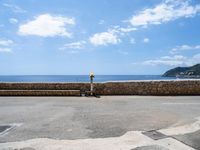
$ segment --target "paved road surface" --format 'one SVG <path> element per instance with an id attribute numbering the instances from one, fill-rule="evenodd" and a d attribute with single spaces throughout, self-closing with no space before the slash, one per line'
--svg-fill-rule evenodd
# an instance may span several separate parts
<path id="1" fill-rule="evenodd" d="M 73 97 L 0 97 L 0 150 L 21 149 L 60 149 L 85 149 L 89 150 L 102 149 L 143 150 L 154 149 L 163 150 L 176 148 L 177 149 L 200 149 L 200 96 L 168 97 L 138 96 L 107 96 L 99 98 Z M 167 138 L 155 140 L 143 134 L 143 131 L 149 131 L 151 130 L 156 130 L 168 136 Z M 12 126 L 6 130 L 2 131 L 6 125 Z M 88 147 L 84 147 L 85 143 L 87 143 Z M 46 148 L 45 145 L 51 146 Z M 102 147 L 107 145 L 107 147 Z"/>

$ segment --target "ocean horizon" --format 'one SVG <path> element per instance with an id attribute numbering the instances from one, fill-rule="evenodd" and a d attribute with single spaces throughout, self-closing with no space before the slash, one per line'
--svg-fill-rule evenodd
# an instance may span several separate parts
<path id="1" fill-rule="evenodd" d="M 0 75 L 0 82 L 89 82 L 89 75 Z M 172 77 L 162 77 L 162 75 L 96 75 L 94 79 L 94 82 L 101 82 L 118 81 L 122 81 L 139 80 L 175 80 L 180 78 Z M 186 79 L 188 79 L 187 77 Z"/>

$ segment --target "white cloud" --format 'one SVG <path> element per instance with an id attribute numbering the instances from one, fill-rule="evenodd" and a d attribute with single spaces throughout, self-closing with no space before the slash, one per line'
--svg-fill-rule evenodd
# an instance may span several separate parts
<path id="1" fill-rule="evenodd" d="M 105 24 L 105 20 L 100 20 L 98 24 L 100 25 Z"/>
<path id="2" fill-rule="evenodd" d="M 106 32 L 98 33 L 95 34 L 89 39 L 92 44 L 96 46 L 101 45 L 113 44 L 117 44 L 121 41 L 115 32 L 111 31 Z"/>
<path id="3" fill-rule="evenodd" d="M 149 8 L 142 11 L 132 17 L 129 21 L 133 26 L 146 26 L 152 24 L 159 24 L 167 22 L 183 17 L 191 17 L 200 12 L 200 5 L 193 6 L 189 4 L 190 0 L 165 0 L 164 2 L 158 5 L 153 8 Z"/>
<path id="4" fill-rule="evenodd" d="M 27 12 L 27 11 L 16 5 L 12 4 L 4 3 L 3 6 L 4 6 L 11 9 L 13 12 L 18 13 L 23 13 Z"/>
<path id="5" fill-rule="evenodd" d="M 178 66 L 190 66 L 195 64 L 200 63 L 200 53 L 197 54 L 190 57 L 179 55 L 169 56 L 165 56 L 155 59 L 147 60 L 141 63 L 144 65 L 153 65 L 153 66 L 157 65 L 161 65 Z M 175 54 L 182 51 L 189 50 L 200 50 L 200 45 L 191 46 L 189 45 L 180 45 L 182 46 L 177 46 L 174 48 L 170 50 L 171 55 L 172 54 Z M 135 64 L 139 64 L 137 63 L 132 63 Z"/>
<path id="6" fill-rule="evenodd" d="M 0 46 L 0 52 L 11 52 L 13 51 L 9 48 L 1 48 Z"/>
<path id="7" fill-rule="evenodd" d="M 181 55 L 169 56 L 165 56 L 158 59 L 148 60 L 143 62 L 142 64 L 147 65 L 161 65 L 176 66 L 190 66 L 195 64 L 200 63 L 200 54 L 197 54 L 191 57 L 186 57 Z"/>
<path id="8" fill-rule="evenodd" d="M 123 55 L 126 55 L 130 54 L 126 51 L 118 50 L 118 54 L 119 53 Z"/>
<path id="9" fill-rule="evenodd" d="M 195 55 L 190 59 L 189 65 L 193 65 L 199 63 L 200 63 L 200 53 Z"/>
<path id="10" fill-rule="evenodd" d="M 4 40 L 0 39 L 0 52 L 12 52 L 11 48 L 10 47 L 14 42 L 11 40 Z"/>
<path id="11" fill-rule="evenodd" d="M 167 65 L 172 66 L 183 65 L 186 60 L 186 57 L 180 55 L 176 55 L 174 56 L 165 56 L 158 59 L 148 60 L 143 62 L 143 64 L 148 65 Z"/>
<path id="12" fill-rule="evenodd" d="M 150 42 L 149 38 L 144 38 L 143 41 L 145 43 L 149 43 Z"/>
<path id="13" fill-rule="evenodd" d="M 182 46 L 177 46 L 169 51 L 171 52 L 169 53 L 174 54 L 182 51 L 191 50 L 200 50 L 200 45 L 191 46 L 189 45 L 180 45 Z"/>
<path id="14" fill-rule="evenodd" d="M 175 20 L 179 18 L 185 18 L 192 17 L 199 13 L 200 11 L 200 4 L 192 5 L 190 4 L 191 0 L 163 0 L 163 2 L 159 4 L 152 8 L 148 8 L 143 10 L 139 12 L 135 15 L 131 17 L 128 21 L 132 26 L 132 27 L 129 26 L 124 28 L 119 26 L 115 26 L 108 30 L 104 32 L 94 34 L 94 35 L 89 38 L 90 42 L 95 45 L 100 45 L 117 44 L 121 41 L 120 38 L 125 35 L 138 29 L 139 28 L 135 28 L 140 26 L 145 27 L 152 24 L 160 24 Z M 149 38 L 145 38 L 142 42 L 146 43 L 150 42 Z"/>
<path id="15" fill-rule="evenodd" d="M 105 32 L 97 33 L 90 37 L 89 40 L 92 44 L 97 46 L 101 45 L 116 44 L 120 43 L 121 41 L 120 36 L 124 35 L 126 33 L 132 32 L 138 30 L 135 28 L 129 27 L 125 28 L 118 26 L 114 26 L 114 27 Z"/>
<path id="16" fill-rule="evenodd" d="M 80 52 L 76 50 L 70 50 L 72 51 L 68 51 L 68 53 L 72 54 L 76 54 Z"/>
<path id="17" fill-rule="evenodd" d="M 126 28 L 120 28 L 118 29 L 120 33 L 121 32 L 126 33 L 134 31 L 138 30 L 136 29 L 138 28 L 128 27 Z"/>
<path id="18" fill-rule="evenodd" d="M 18 21 L 16 18 L 10 18 L 9 21 L 11 24 L 15 24 L 19 22 Z"/>
<path id="19" fill-rule="evenodd" d="M 122 34 L 132 32 L 137 30 L 137 28 L 133 27 L 122 27 L 118 26 L 114 26 L 107 31 L 109 31 L 114 32 L 120 34 Z"/>
<path id="20" fill-rule="evenodd" d="M 42 14 L 42 15 L 35 17 L 35 19 L 19 26 L 18 34 L 19 33 L 21 35 L 34 35 L 38 36 L 47 37 L 62 36 L 71 37 L 71 33 L 67 31 L 66 26 L 67 25 L 75 25 L 75 21 L 74 18 L 70 18 L 58 16 L 53 16 L 49 14 Z"/>
<path id="21" fill-rule="evenodd" d="M 14 43 L 13 42 L 12 40 L 11 40 L 0 40 L 0 46 L 9 46 Z"/>
<path id="22" fill-rule="evenodd" d="M 134 38 L 131 38 L 130 41 L 131 44 L 135 44 L 136 42 Z"/>
<path id="23" fill-rule="evenodd" d="M 61 50 L 68 49 L 83 49 L 85 44 L 86 44 L 86 41 L 77 41 L 79 42 L 68 43 L 63 46 L 65 47 L 60 48 Z"/>

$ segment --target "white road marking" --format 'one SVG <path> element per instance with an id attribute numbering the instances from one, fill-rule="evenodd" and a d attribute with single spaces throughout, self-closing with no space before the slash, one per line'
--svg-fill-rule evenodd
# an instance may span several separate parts
<path id="1" fill-rule="evenodd" d="M 35 139 L 24 141 L 19 142 L 3 143 L 0 144 L 0 150 L 7 149 L 5 148 L 21 149 L 26 147 L 30 147 L 37 150 L 64 150 L 101 150 L 105 149 L 116 150 L 128 150 L 145 145 L 151 145 L 155 141 L 147 137 L 140 132 L 136 131 L 131 131 L 120 137 L 105 138 L 93 139 L 89 139 L 69 140 L 56 140 L 44 138 L 40 139 Z"/>
<path id="2" fill-rule="evenodd" d="M 188 146 L 181 142 L 169 137 L 169 138 L 162 139 L 158 140 L 154 140 L 142 134 L 142 131 L 130 131 L 123 135 L 124 136 L 116 137 L 105 138 L 89 139 L 65 140 L 57 140 L 45 138 L 32 139 L 30 140 L 16 142 L 0 143 L 0 150 L 16 149 L 20 149 L 27 148 L 27 147 L 32 148 L 36 150 L 100 150 L 104 149 L 119 150 L 130 150 L 138 147 L 149 146 L 160 146 L 167 149 L 172 150 L 194 150 L 193 148 Z M 197 121 L 193 123 L 182 126 L 167 128 L 169 129 L 162 129 L 158 131 L 162 133 L 170 136 L 173 135 L 183 134 L 195 132 L 195 131 L 200 130 L 200 118 L 197 118 Z"/>
<path id="3" fill-rule="evenodd" d="M 164 105 L 200 105 L 200 103 L 161 103 Z"/>
<path id="4" fill-rule="evenodd" d="M 158 131 L 162 133 L 169 136 L 176 135 L 180 135 L 190 133 L 196 132 L 196 131 L 200 130 L 200 118 L 197 118 L 197 121 L 193 123 L 184 125 L 183 126 L 173 127 L 166 129 L 162 129 Z"/>
<path id="5" fill-rule="evenodd" d="M 176 140 L 172 138 L 165 138 L 167 139 L 162 139 L 155 142 L 159 145 L 167 148 L 170 150 L 194 150 L 194 149 Z"/>

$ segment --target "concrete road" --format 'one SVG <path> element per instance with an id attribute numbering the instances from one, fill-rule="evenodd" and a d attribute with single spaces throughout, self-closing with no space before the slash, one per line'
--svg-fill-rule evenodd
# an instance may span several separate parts
<path id="1" fill-rule="evenodd" d="M 173 139 L 177 139 L 177 141 L 172 141 L 172 139 L 163 139 L 156 141 L 158 145 L 154 144 L 136 144 L 135 147 L 126 148 L 129 149 L 151 149 L 155 146 L 153 149 L 166 149 L 163 143 L 178 142 L 195 149 L 199 149 L 200 137 L 200 124 L 197 118 L 200 118 L 200 96 L 168 97 L 138 96 L 106 96 L 101 98 L 85 97 L 0 97 L 0 148 L 5 149 L 5 147 L 9 145 L 9 142 L 24 141 L 31 143 L 33 139 L 48 140 L 45 142 L 65 141 L 77 141 L 80 143 L 85 139 L 99 139 L 104 140 L 112 138 L 116 139 L 117 138 L 124 140 L 124 139 L 133 138 L 146 140 L 150 143 L 154 141 L 154 140 L 142 134 L 143 131 L 157 130 L 170 135 Z M 180 129 L 185 130 L 180 133 L 171 133 L 176 131 L 170 129 L 173 127 L 180 127 Z M 187 125 L 191 125 L 196 128 L 188 133 L 184 127 Z M 5 126 L 10 124 L 11 128 L 3 131 L 3 126 Z M 169 129 L 171 130 L 166 132 L 165 129 Z M 187 136 L 192 134 L 192 138 Z"/>

